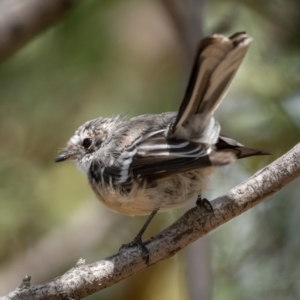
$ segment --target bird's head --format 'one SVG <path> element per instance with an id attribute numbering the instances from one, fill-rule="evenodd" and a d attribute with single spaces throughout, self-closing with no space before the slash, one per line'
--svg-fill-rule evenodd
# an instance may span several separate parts
<path id="1" fill-rule="evenodd" d="M 96 151 L 100 149 L 103 144 L 107 139 L 108 133 L 112 119 L 108 118 L 103 118 L 102 117 L 89 121 L 80 126 L 75 132 L 75 133 L 69 140 L 66 147 L 63 149 L 55 160 L 55 162 L 61 162 L 70 159 L 74 161 L 80 169 L 87 173 L 89 169 L 92 160 L 94 156 Z"/>

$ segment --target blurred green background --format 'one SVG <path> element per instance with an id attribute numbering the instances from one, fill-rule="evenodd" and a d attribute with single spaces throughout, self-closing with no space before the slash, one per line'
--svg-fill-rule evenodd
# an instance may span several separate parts
<path id="1" fill-rule="evenodd" d="M 115 214 L 98 203 L 88 185 L 85 177 L 72 163 L 54 164 L 53 160 L 77 127 L 87 120 L 100 116 L 109 116 L 126 113 L 129 117 L 146 113 L 157 113 L 176 110 L 183 95 L 196 43 L 202 36 L 217 32 L 229 35 L 237 31 L 245 31 L 254 38 L 248 54 L 229 93 L 217 113 L 223 132 L 248 146 L 266 149 L 273 154 L 269 157 L 260 157 L 243 160 L 222 169 L 213 177 L 210 189 L 204 194 L 210 199 L 223 193 L 284 153 L 300 140 L 300 2 L 296 0 L 248 1 L 217 0 L 207 1 L 119 1 L 105 1 L 87 0 L 79 3 L 61 21 L 30 41 L 19 51 L 0 65 L 0 296 L 19 286 L 25 274 L 31 275 L 33 284 L 43 283 L 67 271 L 82 257 L 89 263 L 99 260 L 117 251 L 121 244 L 130 242 L 146 219 L 142 217 L 131 218 Z M 216 300 L 255 299 L 300 299 L 300 223 L 299 178 L 268 200 L 221 227 L 175 256 L 86 299 L 212 299 Z M 159 214 L 145 236 L 150 236 L 173 222 L 183 213 L 179 211 Z"/>

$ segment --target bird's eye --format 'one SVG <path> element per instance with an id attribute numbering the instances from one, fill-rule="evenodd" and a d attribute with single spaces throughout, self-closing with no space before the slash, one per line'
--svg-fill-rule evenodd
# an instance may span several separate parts
<path id="1" fill-rule="evenodd" d="M 82 143 L 82 146 L 86 149 L 87 149 L 91 146 L 92 142 L 92 139 L 90 138 L 85 138 Z"/>

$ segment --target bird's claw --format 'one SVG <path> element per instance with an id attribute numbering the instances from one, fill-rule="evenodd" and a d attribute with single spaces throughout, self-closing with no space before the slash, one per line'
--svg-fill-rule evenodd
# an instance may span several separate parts
<path id="1" fill-rule="evenodd" d="M 196 204 L 198 206 L 203 207 L 207 210 L 206 211 L 210 212 L 214 212 L 213 208 L 209 200 L 205 198 L 202 198 L 200 194 L 197 199 Z"/>
<path id="2" fill-rule="evenodd" d="M 122 251 L 127 249 L 133 247 L 137 246 L 140 250 L 142 253 L 142 257 L 146 264 L 148 264 L 149 260 L 149 252 L 145 245 L 144 244 L 141 239 L 142 238 L 138 236 L 136 237 L 135 237 L 133 241 L 126 244 L 124 244 L 120 247 L 119 251 Z"/>

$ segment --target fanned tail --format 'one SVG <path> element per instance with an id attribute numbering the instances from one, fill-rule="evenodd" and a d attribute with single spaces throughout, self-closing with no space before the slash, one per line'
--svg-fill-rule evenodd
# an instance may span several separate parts
<path id="1" fill-rule="evenodd" d="M 171 135 L 177 138 L 181 138 L 189 140 L 195 140 L 206 143 L 215 143 L 218 138 L 220 130 L 218 123 L 214 121 L 213 114 L 223 99 L 235 75 L 247 52 L 249 45 L 252 40 L 246 33 L 242 32 L 235 34 L 228 38 L 217 34 L 207 37 L 200 42 L 187 89 L 176 119 L 173 125 Z"/>

